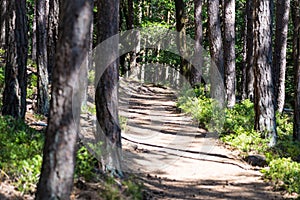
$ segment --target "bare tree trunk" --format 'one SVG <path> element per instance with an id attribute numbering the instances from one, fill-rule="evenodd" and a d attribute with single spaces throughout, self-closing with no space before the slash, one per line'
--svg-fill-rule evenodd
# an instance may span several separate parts
<path id="1" fill-rule="evenodd" d="M 241 96 L 241 100 L 245 100 L 247 97 L 246 88 L 247 82 L 246 84 L 247 75 L 246 71 L 247 63 L 246 64 L 247 56 L 247 23 L 248 25 L 246 10 L 245 8 L 244 13 L 244 22 L 242 35 L 243 41 L 243 58 L 241 70 L 241 83 L 239 87 L 238 88 L 239 92 Z"/>
<path id="2" fill-rule="evenodd" d="M 286 63 L 286 56 L 287 46 L 288 28 L 289 14 L 290 6 L 290 0 L 277 0 L 276 7 L 276 27 L 275 37 L 274 60 L 274 71 L 273 75 L 274 85 L 274 90 L 275 98 L 277 106 L 276 107 L 279 112 L 282 113 L 284 107 L 285 99 L 285 85 Z"/>
<path id="3" fill-rule="evenodd" d="M 272 75 L 272 24 L 273 2 L 272 0 L 254 0 L 255 10 L 255 42 L 255 54 L 254 67 L 255 81 L 254 85 L 255 99 L 254 103 L 255 109 L 255 130 L 259 131 L 262 133 L 267 133 L 266 137 L 270 138 L 269 146 L 274 146 L 277 140 L 277 136 L 275 114 L 274 89 Z"/>
<path id="4" fill-rule="evenodd" d="M 227 102 L 227 107 L 231 108 L 234 107 L 236 100 L 236 79 L 235 58 L 236 58 L 235 53 L 235 0 L 224 0 L 224 59 L 225 79 L 225 83 Z"/>
<path id="5" fill-rule="evenodd" d="M 118 51 L 118 39 L 110 40 L 108 43 L 102 44 L 103 41 L 118 33 L 119 27 L 119 0 L 113 0 L 109 1 L 103 0 L 97 0 L 98 14 L 98 21 L 97 25 L 98 35 L 98 43 L 104 52 L 100 53 L 106 57 L 102 61 L 103 65 L 99 67 L 99 62 L 96 62 L 96 93 L 95 97 L 96 103 L 96 108 L 98 123 L 97 129 L 98 141 L 102 141 L 101 150 L 101 154 L 102 166 L 104 171 L 110 171 L 116 175 L 122 176 L 121 167 L 121 130 L 119 125 L 118 112 L 118 80 L 119 76 L 118 74 L 119 70 Z M 106 47 L 102 46 L 106 44 Z"/>
<path id="6" fill-rule="evenodd" d="M 202 13 L 202 8 L 203 4 L 202 0 L 194 0 L 194 8 L 195 28 L 195 52 L 194 61 L 195 59 L 194 65 L 196 65 L 191 68 L 191 83 L 192 87 L 196 86 L 197 84 L 201 83 L 201 79 L 203 60 L 203 51 L 202 44 L 203 40 Z"/>
<path id="7" fill-rule="evenodd" d="M 59 39 L 53 76 L 52 93 L 50 115 L 48 121 L 48 125 L 43 155 L 43 161 L 41 174 L 37 189 L 36 199 L 70 199 L 70 196 L 73 184 L 73 178 L 74 172 L 77 135 L 79 128 L 80 102 L 78 80 L 80 74 L 79 70 L 83 61 L 86 57 L 88 53 L 88 39 L 92 16 L 92 10 L 91 1 L 81 0 L 66 0 L 62 2 L 62 7 L 60 17 L 60 28 Z"/>
<path id="8" fill-rule="evenodd" d="M 5 23 L 6 13 L 7 15 L 6 10 L 6 0 L 0 0 L 0 32 L 1 30 L 0 35 L 0 48 L 6 49 L 5 48 Z"/>
<path id="9" fill-rule="evenodd" d="M 253 40 L 254 36 L 254 10 L 253 8 L 254 4 L 253 0 L 247 0 L 246 5 L 247 26 L 247 42 L 246 40 L 247 45 L 246 50 L 247 48 L 246 57 L 246 90 L 247 98 L 251 100 L 251 101 L 254 100 L 254 71 L 253 67 L 254 53 L 254 44 Z"/>
<path id="10" fill-rule="evenodd" d="M 293 56 L 295 71 L 295 94 L 294 123 L 293 135 L 294 139 L 300 141 L 300 1 L 298 0 L 293 0 L 292 12 L 293 16 L 294 31 L 293 48 Z"/>
<path id="11" fill-rule="evenodd" d="M 223 91 L 221 91 L 220 85 L 219 78 L 217 78 L 217 77 L 219 73 L 222 78 L 223 83 L 224 81 L 224 70 L 223 49 L 222 36 L 221 32 L 220 17 L 220 4 L 219 0 L 209 0 L 208 3 L 208 24 L 209 38 L 210 54 L 212 61 L 212 66 L 210 69 L 211 91 L 211 96 L 214 98 L 218 98 L 219 96 Z M 213 66 L 215 63 L 216 67 L 217 68 L 213 67 Z"/>
<path id="12" fill-rule="evenodd" d="M 27 29 L 26 0 L 11 0 L 7 1 L 6 30 L 6 42 L 7 46 L 5 74 L 5 87 L 3 97 L 3 106 L 2 115 L 10 115 L 16 118 L 24 118 L 26 110 L 26 98 L 27 78 L 26 74 L 27 64 L 28 46 Z"/>
<path id="13" fill-rule="evenodd" d="M 36 30 L 37 40 L 37 58 L 38 80 L 38 89 L 37 108 L 37 112 L 44 115 L 47 115 L 49 110 L 48 84 L 48 80 L 47 59 L 47 39 L 46 18 L 47 20 L 46 11 L 46 0 L 36 0 L 36 23 L 37 32 Z"/>
<path id="14" fill-rule="evenodd" d="M 49 3 L 49 8 L 48 23 L 48 27 L 47 34 L 48 32 L 47 48 L 47 53 L 48 59 L 47 57 L 48 67 L 47 65 L 49 81 L 51 82 L 52 72 L 53 67 L 55 63 L 55 54 L 57 45 L 58 37 L 58 24 L 59 18 L 58 20 L 59 14 L 59 0 L 50 0 Z"/>
<path id="15" fill-rule="evenodd" d="M 188 56 L 187 54 L 186 33 L 186 28 L 187 18 L 185 12 L 185 4 L 183 0 L 175 0 L 176 20 L 177 41 L 177 48 L 181 57 L 180 56 L 181 62 L 180 68 L 180 72 L 191 84 L 191 67 L 189 63 L 185 58 L 189 57 Z"/>

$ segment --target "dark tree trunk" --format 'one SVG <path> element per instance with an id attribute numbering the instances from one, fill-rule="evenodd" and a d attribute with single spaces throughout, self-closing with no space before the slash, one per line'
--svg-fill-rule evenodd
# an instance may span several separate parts
<path id="1" fill-rule="evenodd" d="M 275 37 L 274 60 L 274 71 L 273 75 L 274 85 L 274 91 L 276 103 L 277 104 L 276 108 L 281 114 L 282 112 L 284 107 L 285 97 L 285 85 L 286 63 L 287 40 L 288 32 L 288 26 L 289 16 L 290 4 L 290 0 L 277 0 L 276 7 L 276 27 Z"/>
<path id="2" fill-rule="evenodd" d="M 34 14 L 33 18 L 32 33 L 31 38 L 32 36 L 31 51 L 31 58 L 33 62 L 36 62 L 37 52 L 37 35 L 36 31 L 37 27 L 36 28 L 37 22 L 37 16 L 36 18 L 37 12 L 37 7 L 35 2 L 34 5 Z"/>
<path id="3" fill-rule="evenodd" d="M 227 107 L 231 108 L 235 105 L 236 99 L 236 79 L 235 58 L 235 5 L 235 0 L 224 0 L 224 61 L 225 79 L 225 83 L 227 102 Z"/>
<path id="4" fill-rule="evenodd" d="M 11 0 L 7 2 L 6 29 L 6 38 L 7 50 L 6 54 L 5 81 L 5 87 L 3 97 L 3 106 L 2 115 L 10 115 L 16 118 L 24 118 L 26 110 L 26 94 L 27 82 L 26 71 L 28 48 L 27 28 L 26 5 L 26 0 Z"/>
<path id="5" fill-rule="evenodd" d="M 293 48 L 293 56 L 295 71 L 295 94 L 294 123 L 293 135 L 294 139 L 300 141 L 300 1 L 298 0 L 294 0 L 293 3 L 293 10 L 292 8 L 293 16 L 294 31 Z"/>
<path id="6" fill-rule="evenodd" d="M 247 57 L 247 25 L 248 21 L 247 20 L 247 15 L 246 8 L 243 13 L 244 13 L 244 24 L 242 30 L 243 30 L 242 34 L 243 42 L 243 52 L 242 50 L 243 58 L 242 65 L 240 71 L 241 69 L 241 84 L 237 84 L 240 86 L 237 88 L 239 93 L 241 96 L 241 100 L 243 100 L 247 99 L 246 86 L 247 82 L 246 84 L 247 75 L 246 70 L 247 65 L 246 61 Z"/>
<path id="7" fill-rule="evenodd" d="M 254 99 L 254 71 L 253 67 L 254 53 L 254 44 L 253 40 L 254 36 L 254 11 L 253 7 L 254 5 L 253 0 L 247 0 L 246 5 L 247 26 L 247 33 L 246 50 L 247 48 L 246 57 L 246 92 L 247 98 L 251 100 L 252 102 Z"/>
<path id="8" fill-rule="evenodd" d="M 201 83 L 201 79 L 203 60 L 203 51 L 202 43 L 203 39 L 202 12 L 202 0 L 194 0 L 194 9 L 195 29 L 195 54 L 194 58 L 195 62 L 193 63 L 194 65 L 191 69 L 191 84 L 193 87 L 200 83 Z"/>
<path id="9" fill-rule="evenodd" d="M 76 95 L 79 93 L 78 86 L 79 70 L 83 61 L 86 57 L 88 53 L 88 44 L 89 32 L 92 19 L 92 7 L 90 1 L 82 0 L 66 0 L 62 2 L 62 7 L 60 17 L 60 28 L 59 39 L 53 76 L 52 93 L 50 113 L 43 155 L 43 161 L 40 179 L 38 185 L 36 199 L 70 199 L 70 196 L 73 184 L 73 178 L 75 162 L 75 149 L 77 138 L 77 134 L 79 130 L 80 98 Z"/>
<path id="10" fill-rule="evenodd" d="M 175 0 L 176 20 L 177 41 L 177 48 L 181 57 L 180 56 L 181 61 L 180 68 L 180 72 L 191 84 L 191 75 L 190 73 L 191 71 L 189 62 L 184 58 L 187 58 L 188 57 L 187 53 L 186 34 L 186 27 L 187 18 L 185 12 L 185 4 L 183 0 Z"/>
<path id="11" fill-rule="evenodd" d="M 51 82 L 51 79 L 52 71 L 55 61 L 55 54 L 57 45 L 58 35 L 58 24 L 59 18 L 58 20 L 59 14 L 59 0 L 50 0 L 49 2 L 49 6 L 48 25 L 48 29 L 47 34 L 48 32 L 47 49 L 47 53 L 48 59 L 47 57 L 48 67 L 47 65 L 49 81 Z"/>
<path id="12" fill-rule="evenodd" d="M 0 48 L 6 49 L 5 48 L 5 26 L 6 10 L 6 0 L 0 0 Z"/>
<path id="13" fill-rule="evenodd" d="M 118 116 L 118 80 L 119 76 L 118 73 L 119 69 L 118 56 L 118 44 L 119 42 L 117 38 L 110 40 L 106 43 L 101 43 L 105 40 L 118 33 L 119 27 L 119 0 L 113 0 L 109 1 L 103 0 L 97 0 L 98 14 L 98 21 L 97 25 L 98 39 L 98 44 L 103 51 L 99 51 L 101 55 L 97 55 L 97 57 L 105 56 L 98 62 L 96 62 L 96 77 L 95 81 L 96 89 L 96 96 L 95 94 L 97 118 L 99 123 L 97 127 L 97 141 L 102 142 L 101 149 L 101 156 L 102 166 L 104 171 L 110 171 L 116 175 L 122 176 L 121 167 L 121 131 Z"/>
<path id="14" fill-rule="evenodd" d="M 47 17 L 46 12 L 46 0 L 36 0 L 36 12 L 37 10 L 36 17 L 36 25 L 37 31 L 36 29 L 37 41 L 37 57 L 38 81 L 38 89 L 37 108 L 37 112 L 44 115 L 47 115 L 49 110 L 48 84 L 47 55 L 47 36 L 46 21 Z"/>
<path id="15" fill-rule="evenodd" d="M 255 98 L 254 102 L 255 110 L 255 130 L 259 131 L 262 133 L 267 133 L 266 137 L 270 138 L 269 146 L 275 146 L 277 138 L 276 126 L 275 113 L 274 90 L 272 76 L 272 24 L 273 2 L 272 0 L 254 0 L 255 10 L 255 32 L 254 36 L 255 40 L 255 54 L 254 67 L 255 81 L 254 86 Z"/>
<path id="16" fill-rule="evenodd" d="M 224 91 L 221 91 L 224 89 L 220 87 L 224 82 L 224 70 L 223 49 L 222 36 L 221 32 L 220 17 L 220 4 L 219 0 L 209 0 L 208 3 L 208 25 L 209 39 L 210 55 L 212 60 L 212 64 L 210 70 L 211 92 L 211 96 L 214 98 L 219 98 L 220 96 Z M 222 83 L 220 83 L 220 78 L 222 79 Z M 216 67 L 213 66 L 215 65 Z"/>

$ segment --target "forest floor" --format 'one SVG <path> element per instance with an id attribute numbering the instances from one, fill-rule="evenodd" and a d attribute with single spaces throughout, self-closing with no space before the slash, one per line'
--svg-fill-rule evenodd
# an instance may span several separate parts
<path id="1" fill-rule="evenodd" d="M 123 142 L 124 170 L 134 174 L 143 182 L 146 187 L 148 199 L 285 199 L 284 195 L 273 191 L 270 183 L 264 182 L 258 168 L 250 165 L 245 162 L 238 156 L 239 152 L 231 150 L 219 141 L 216 133 L 210 133 L 203 129 L 199 128 L 191 118 L 185 114 L 179 112 L 176 106 L 176 93 L 169 88 L 158 86 L 151 84 L 143 84 L 133 81 L 125 81 L 121 84 L 120 101 L 120 115 L 127 118 L 126 128 L 123 133 Z"/>
<path id="2" fill-rule="evenodd" d="M 230 148 L 219 141 L 218 136 L 198 127 L 198 123 L 192 120 L 188 115 L 181 113 L 176 106 L 176 92 L 169 88 L 152 84 L 142 84 L 136 81 L 121 79 L 120 90 L 120 114 L 126 122 L 122 135 L 123 155 L 123 170 L 126 176 L 132 176 L 144 185 L 144 199 L 157 199 L 161 200 L 178 199 L 279 199 L 291 198 L 293 196 L 273 191 L 272 183 L 264 182 L 258 167 L 254 167 L 248 164 L 239 157 L 239 152 Z M 105 183 L 91 183 L 83 181 L 76 181 L 71 199 L 99 199 L 99 192 Z M 34 199 L 33 195 L 23 195 L 19 192 L 8 182 L 1 182 L 0 187 L 0 199 Z"/>

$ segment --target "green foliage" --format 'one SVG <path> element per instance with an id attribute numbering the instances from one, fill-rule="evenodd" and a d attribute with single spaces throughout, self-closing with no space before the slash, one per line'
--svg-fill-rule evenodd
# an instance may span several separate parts
<path id="1" fill-rule="evenodd" d="M 294 162 L 289 158 L 279 158 L 272 160 L 269 164 L 269 168 L 263 169 L 262 172 L 264 173 L 265 177 L 273 181 L 277 186 L 277 187 L 281 187 L 285 189 L 287 191 L 291 193 L 293 192 L 300 193 L 300 163 Z"/>
<path id="2" fill-rule="evenodd" d="M 83 177 L 87 180 L 91 180 L 94 176 L 94 170 L 97 165 L 97 160 L 90 154 L 85 146 L 82 146 L 78 149 L 77 154 L 76 160 L 75 175 L 77 177 Z"/>
<path id="3" fill-rule="evenodd" d="M 105 180 L 104 190 L 101 194 L 104 199 L 111 200 L 120 200 L 124 199 L 141 200 L 143 199 L 143 188 L 144 188 L 143 184 L 135 182 L 133 177 L 131 177 L 127 180 L 121 181 L 121 182 L 111 177 L 108 177 L 106 181 Z"/>
<path id="4" fill-rule="evenodd" d="M 13 180 L 14 185 L 22 192 L 33 192 L 35 189 L 35 185 L 37 184 L 40 172 L 42 157 L 43 135 L 37 132 L 33 129 L 29 127 L 21 120 L 16 120 L 10 117 L 4 117 L 0 116 L 0 150 L 1 154 L 0 161 L 0 169 L 10 176 Z"/>
<path id="5" fill-rule="evenodd" d="M 220 132 L 223 121 L 222 110 L 219 104 L 216 100 L 209 98 L 203 95 L 201 97 L 201 94 L 198 98 L 194 95 L 201 93 L 202 89 L 197 89 L 195 93 L 194 90 L 188 90 L 178 98 L 177 106 L 185 112 L 191 114 L 194 119 L 198 121 L 201 127 L 204 128 L 208 129 L 210 131 L 215 131 Z"/>

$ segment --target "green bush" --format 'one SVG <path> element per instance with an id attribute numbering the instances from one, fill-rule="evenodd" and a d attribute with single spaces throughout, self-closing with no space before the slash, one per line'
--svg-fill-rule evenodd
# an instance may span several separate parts
<path id="1" fill-rule="evenodd" d="M 0 150 L 1 154 L 0 161 L 0 169 L 11 177 L 15 186 L 22 192 L 33 192 L 37 183 L 40 172 L 42 157 L 42 148 L 44 139 L 42 134 L 29 127 L 21 120 L 16 120 L 10 117 L 4 117 L 0 116 Z"/>
<path id="2" fill-rule="evenodd" d="M 285 189 L 287 191 L 291 193 L 293 192 L 300 193 L 300 163 L 294 162 L 289 158 L 280 158 L 272 160 L 269 164 L 269 168 L 264 169 L 261 171 L 265 174 L 265 178 L 272 180 L 277 186 L 277 187 L 281 187 Z"/>

